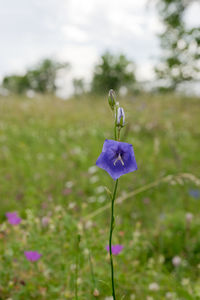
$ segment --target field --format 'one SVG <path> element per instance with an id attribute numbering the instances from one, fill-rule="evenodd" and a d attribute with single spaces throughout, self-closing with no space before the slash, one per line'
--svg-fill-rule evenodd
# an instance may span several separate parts
<path id="1" fill-rule="evenodd" d="M 101 152 L 103 143 L 106 138 L 113 138 L 113 119 L 106 98 L 90 98 L 82 97 L 65 101 L 46 96 L 33 99 L 14 97 L 0 98 L 0 199 L 1 203 L 0 218 L 0 299 L 19 300 L 43 299 L 54 300 L 75 299 L 75 290 L 77 286 L 79 300 L 100 299 L 111 299 L 109 256 L 105 248 L 108 243 L 110 216 L 110 200 L 104 187 L 113 190 L 113 181 L 106 172 L 95 167 L 96 160 Z M 170 299 L 188 300 L 200 299 L 200 153 L 200 128 L 199 124 L 200 106 L 200 99 L 174 96 L 158 96 L 143 95 L 119 99 L 126 112 L 127 126 L 123 129 L 121 140 L 133 144 L 138 166 L 138 171 L 120 177 L 115 211 L 116 221 L 112 243 L 124 245 L 122 252 L 114 258 L 117 300 L 159 300 Z M 19 225 L 13 226 L 7 221 L 5 213 L 17 211 L 22 220 Z M 29 262 L 23 253 L 28 250 L 35 250 L 43 255 L 37 262 Z"/>

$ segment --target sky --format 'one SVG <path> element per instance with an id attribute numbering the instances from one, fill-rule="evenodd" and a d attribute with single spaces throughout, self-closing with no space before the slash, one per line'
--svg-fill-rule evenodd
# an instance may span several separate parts
<path id="1" fill-rule="evenodd" d="M 53 57 L 60 60 L 70 62 L 72 68 L 65 82 L 61 82 L 61 85 L 65 85 L 64 91 L 70 94 L 71 88 L 69 83 L 69 79 L 75 77 L 84 77 L 88 81 L 90 80 L 93 68 L 104 51 L 108 50 L 114 53 L 124 53 L 127 57 L 135 62 L 137 66 L 137 77 L 141 80 L 149 80 L 153 79 L 153 67 L 160 54 L 159 41 L 156 35 L 163 30 L 154 6 L 151 4 L 153 0 L 140 0 L 53 0 L 0 0 L 0 79 L 4 76 L 13 73 L 23 73 L 29 67 L 33 65 L 43 58 L 49 57 Z M 199 17 L 200 13 L 200 4 L 194 3 L 190 8 L 185 17 L 189 25 L 200 25 Z"/>

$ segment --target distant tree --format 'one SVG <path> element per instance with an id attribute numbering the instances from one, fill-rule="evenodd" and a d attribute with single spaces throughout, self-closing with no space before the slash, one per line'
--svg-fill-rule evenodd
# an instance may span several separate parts
<path id="1" fill-rule="evenodd" d="M 73 81 L 74 95 L 77 96 L 83 94 L 85 91 L 85 83 L 83 78 L 74 78 Z"/>
<path id="2" fill-rule="evenodd" d="M 135 83 L 136 80 L 134 75 L 135 67 L 134 63 L 126 58 L 123 54 L 117 55 L 113 55 L 109 52 L 107 52 L 102 55 L 99 63 L 95 66 L 91 86 L 91 91 L 98 93 L 103 93 L 111 89 L 118 90 L 122 87 L 127 87 Z"/>
<path id="3" fill-rule="evenodd" d="M 18 94 L 22 94 L 23 93 L 27 90 L 30 89 L 30 85 L 29 81 L 27 77 L 27 75 L 22 76 L 16 75 L 10 75 L 12 76 L 7 76 L 3 78 L 2 85 L 2 87 L 6 89 L 11 92 Z"/>
<path id="4" fill-rule="evenodd" d="M 56 91 L 57 86 L 56 85 L 56 80 L 57 74 L 59 70 L 68 68 L 70 64 L 66 63 L 62 63 L 49 59 L 45 59 L 34 68 L 33 69 L 28 71 L 27 73 L 28 81 L 29 79 L 31 89 L 37 92 L 44 93 L 49 92 L 47 93 L 52 93 Z"/>
<path id="5" fill-rule="evenodd" d="M 10 91 L 14 93 L 23 93 L 29 90 L 32 90 L 36 92 L 43 93 L 54 93 L 57 87 L 56 84 L 56 79 L 58 72 L 62 69 L 67 69 L 70 65 L 67 63 L 61 63 L 51 59 L 45 59 L 42 61 L 33 68 L 27 70 L 26 74 L 23 76 L 14 75 L 8 76 L 3 79 L 2 86 Z"/>
<path id="6" fill-rule="evenodd" d="M 164 30 L 162 34 L 159 35 L 161 43 L 162 53 L 161 61 L 156 68 L 156 72 L 158 76 L 162 81 L 165 89 L 175 90 L 179 84 L 186 81 L 195 80 L 199 78 L 200 66 L 198 62 L 200 58 L 200 27 L 189 29 L 187 27 L 184 20 L 184 14 L 191 3 L 195 1 L 192 0 L 157 0 L 157 8 L 162 22 L 164 26 Z"/>

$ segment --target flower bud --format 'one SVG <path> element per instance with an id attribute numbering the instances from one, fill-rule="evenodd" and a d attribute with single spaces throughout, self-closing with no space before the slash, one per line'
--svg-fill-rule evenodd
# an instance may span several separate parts
<path id="1" fill-rule="evenodd" d="M 123 127 L 125 124 L 125 115 L 124 111 L 122 107 L 119 107 L 117 110 L 117 119 L 116 121 L 117 125 Z"/>
<path id="2" fill-rule="evenodd" d="M 98 290 L 98 289 L 95 288 L 94 292 L 93 293 L 94 297 L 98 297 L 100 294 Z"/>
<path id="3" fill-rule="evenodd" d="M 112 110 L 114 110 L 114 108 L 116 104 L 115 98 L 115 94 L 114 90 L 111 89 L 109 92 L 108 97 L 108 102 Z"/>

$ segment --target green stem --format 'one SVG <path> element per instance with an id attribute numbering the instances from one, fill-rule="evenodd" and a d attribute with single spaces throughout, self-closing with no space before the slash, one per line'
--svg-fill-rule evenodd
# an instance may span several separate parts
<path id="1" fill-rule="evenodd" d="M 115 294 L 114 277 L 114 269 L 113 265 L 112 250 L 112 235 L 114 227 L 114 203 L 116 196 L 117 188 L 118 184 L 118 180 L 117 178 L 115 185 L 112 199 L 111 206 L 111 220 L 110 227 L 109 244 L 110 261 L 111 269 L 111 274 L 112 288 L 112 292 L 113 300 L 115 300 Z"/>
<path id="2" fill-rule="evenodd" d="M 117 139 L 116 127 L 116 125 L 114 128 L 114 135 L 116 141 Z"/>
<path id="3" fill-rule="evenodd" d="M 75 278 L 75 299 L 78 300 L 78 280 L 79 264 L 79 252 L 80 248 L 79 247 L 80 239 L 80 235 L 77 235 L 77 244 L 76 249 L 77 247 L 76 252 L 76 263 Z"/>
<path id="4" fill-rule="evenodd" d="M 78 281 L 77 283 L 78 277 L 78 255 L 77 253 L 76 264 L 75 279 L 75 299 L 78 300 Z"/>
<path id="5" fill-rule="evenodd" d="M 116 141 L 117 139 L 117 124 L 115 119 L 114 133 L 114 137 Z"/>
<path id="6" fill-rule="evenodd" d="M 89 261 L 91 274 L 93 286 L 92 293 L 93 293 L 96 287 L 96 283 L 94 271 L 93 266 L 91 255 L 90 251 L 89 253 Z M 93 294 L 93 298 L 96 299 L 96 298 Z"/>

